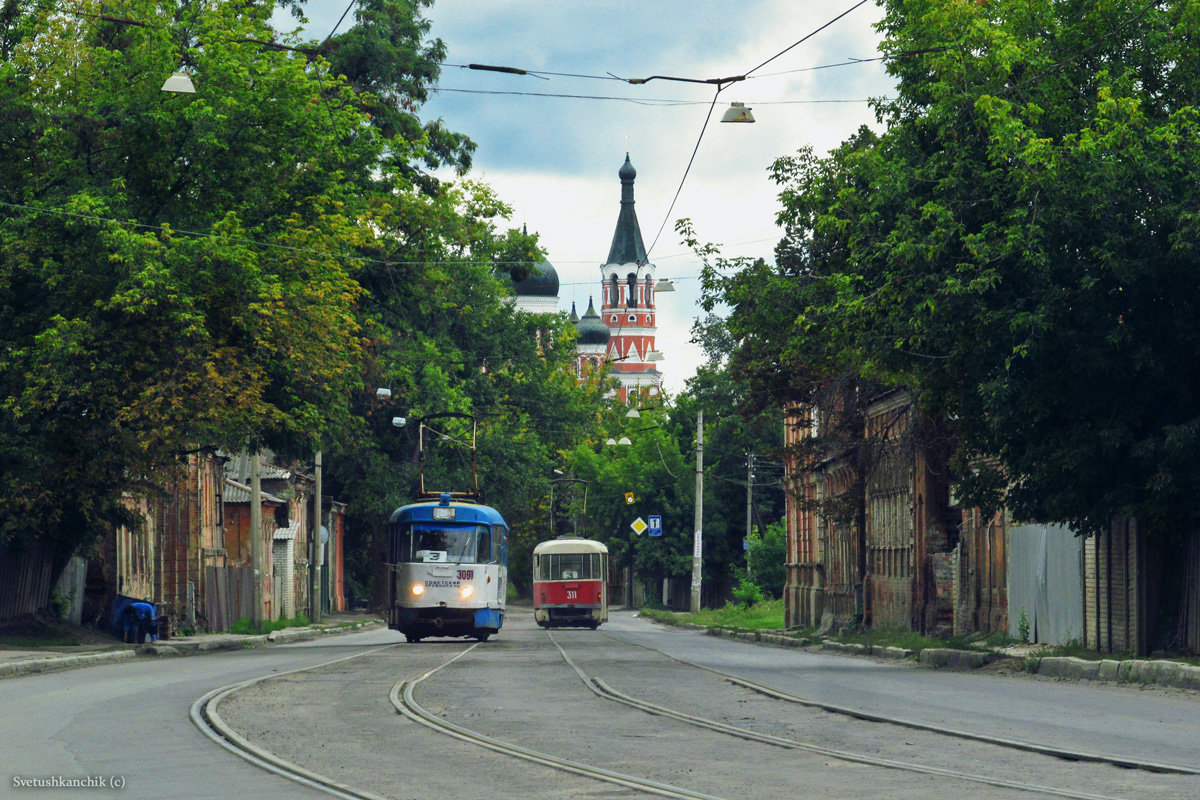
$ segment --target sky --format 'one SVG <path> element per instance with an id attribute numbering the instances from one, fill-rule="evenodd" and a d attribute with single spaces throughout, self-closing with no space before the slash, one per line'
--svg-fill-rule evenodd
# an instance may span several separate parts
<path id="1" fill-rule="evenodd" d="M 573 300 L 582 315 L 591 296 L 599 303 L 600 266 L 607 257 L 620 208 L 619 172 L 627 152 L 637 172 L 634 197 L 643 238 L 660 278 L 670 278 L 678 291 L 657 295 L 657 348 L 666 359 L 658 363 L 668 395 L 679 393 L 704 356 L 690 340 L 692 323 L 700 314 L 699 260 L 683 246 L 674 230 L 675 219 L 690 218 L 701 242 L 720 243 L 723 255 L 771 258 L 782 231 L 775 225 L 778 189 L 767 173 L 772 161 L 807 145 L 823 155 L 865 124 L 878 129 L 868 98 L 890 95 L 894 86 L 880 62 L 844 63 L 877 57 L 879 9 L 871 2 L 804 2 L 777 0 L 438 0 L 425 13 L 448 52 L 436 89 L 419 114 L 424 119 L 441 118 L 449 129 L 469 135 L 478 145 L 470 177 L 490 184 L 514 211 L 509 227 L 528 225 L 560 275 L 560 310 L 569 311 Z M 336 24 L 349 0 L 309 0 L 309 34 L 322 39 Z M 644 78 L 656 75 L 702 80 L 747 74 L 752 77 L 720 90 L 708 84 L 656 79 L 639 86 L 611 78 Z M 721 115 L 734 100 L 752 108 L 754 124 L 719 123 Z M 541 77 L 465 69 L 472 62 L 541 72 Z"/>

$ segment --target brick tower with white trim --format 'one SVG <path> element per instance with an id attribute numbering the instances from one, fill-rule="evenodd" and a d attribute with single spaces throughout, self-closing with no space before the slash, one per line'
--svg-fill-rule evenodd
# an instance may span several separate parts
<path id="1" fill-rule="evenodd" d="M 618 395 L 623 403 L 642 393 L 656 396 L 661 390 L 662 376 L 651 361 L 650 354 L 659 355 L 655 349 L 656 319 L 654 299 L 655 267 L 649 262 L 634 207 L 634 183 L 636 172 L 627 153 L 625 161 L 618 173 L 621 183 L 621 203 L 616 228 L 606 263 L 601 266 L 602 279 L 600 316 L 608 326 L 610 333 L 607 354 L 612 363 L 612 373 L 620 382 Z"/>

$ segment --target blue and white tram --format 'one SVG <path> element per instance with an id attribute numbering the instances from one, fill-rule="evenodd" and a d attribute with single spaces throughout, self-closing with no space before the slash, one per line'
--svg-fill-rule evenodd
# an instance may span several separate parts
<path id="1" fill-rule="evenodd" d="M 388 561 L 390 568 L 388 615 L 389 627 L 403 633 L 409 643 L 436 636 L 473 637 L 483 642 L 499 631 L 504 621 L 507 577 L 507 525 L 499 512 L 491 507 L 455 500 L 446 492 L 437 500 L 406 505 L 394 511 L 389 520 Z"/>

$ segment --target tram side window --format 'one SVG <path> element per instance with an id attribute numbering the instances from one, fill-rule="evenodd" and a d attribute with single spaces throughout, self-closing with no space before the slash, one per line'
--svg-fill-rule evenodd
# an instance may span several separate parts
<path id="1" fill-rule="evenodd" d="M 492 563 L 496 561 L 496 556 L 493 551 L 492 536 L 491 530 L 485 526 L 481 526 L 479 531 L 476 563 L 487 564 Z"/>
<path id="2" fill-rule="evenodd" d="M 391 532 L 389 554 L 389 559 L 391 563 L 405 562 L 410 560 L 411 544 L 411 530 L 408 526 L 400 525 L 393 525 Z"/>

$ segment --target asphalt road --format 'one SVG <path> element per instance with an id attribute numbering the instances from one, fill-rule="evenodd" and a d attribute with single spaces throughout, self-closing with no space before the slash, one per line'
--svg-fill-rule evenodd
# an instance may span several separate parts
<path id="1" fill-rule="evenodd" d="M 397 681 L 415 679 L 464 650 L 463 657 L 418 685 L 414 696 L 425 708 L 447 720 L 526 747 L 726 798 L 827 798 L 1032 797 L 1036 794 L 753 743 L 597 698 L 563 659 L 556 642 L 586 673 L 625 693 L 671 708 L 824 748 L 1115 797 L 1200 798 L 1200 778 L 1062 761 L 886 725 L 866 723 L 766 698 L 682 661 L 722 670 L 808 698 L 961 729 L 1190 765 L 1200 765 L 1200 697 L 1184 691 L 1054 682 L 1032 677 L 937 672 L 906 664 L 755 645 L 647 623 L 624 611 L 598 631 L 541 631 L 526 610 L 514 609 L 499 637 L 476 647 L 464 640 L 427 641 L 411 646 L 390 630 L 350 634 L 298 644 L 185 658 L 150 659 L 0 681 L 0 797 L 301 798 L 326 796 L 257 768 L 207 741 L 187 715 L 194 700 L 219 687 L 269 674 L 282 675 L 241 690 L 222 703 L 220 715 L 245 737 L 289 760 L 352 786 L 394 798 L 641 798 L 642 794 L 478 748 L 424 728 L 396 714 L 387 697 Z M 24 780 L 56 778 L 103 785 L 49 789 L 20 785 Z M 320 669 L 281 674 L 326 662 Z"/>
<path id="2" fill-rule="evenodd" d="M 188 719 L 193 701 L 214 688 L 266 674 L 316 664 L 372 648 L 372 643 L 396 641 L 389 630 L 322 638 L 308 643 L 181 658 L 141 659 L 109 665 L 0 680 L 0 797 L 57 798 L 126 798 L 130 800 L 257 797 L 270 798 L 328 798 L 323 794 L 276 777 L 213 745 Z M 63 788 L 41 788 L 30 781 L 72 782 Z"/>
<path id="3" fill-rule="evenodd" d="M 670 708 L 821 747 L 1005 781 L 1021 781 L 1108 797 L 1194 798 L 1200 795 L 1200 778 L 1076 763 L 911 730 L 858 721 L 773 700 L 675 660 L 683 659 L 819 699 L 970 729 L 1027 739 L 1053 736 L 1059 743 L 1093 751 L 1110 744 L 1118 755 L 1132 747 L 1162 761 L 1164 752 L 1195 765 L 1200 701 L 1182 692 L 1052 683 L 1030 678 L 935 672 L 915 666 L 757 646 L 649 624 L 623 612 L 598 632 L 566 630 L 549 634 L 534 627 L 528 613 L 513 612 L 500 637 L 474 649 L 418 686 L 415 699 L 432 713 L 469 729 L 540 752 L 725 798 L 830 798 L 1029 797 L 1031 793 L 963 780 L 854 763 L 824 755 L 751 743 L 625 707 L 596 697 L 564 661 L 556 641 L 585 672 L 624 692 Z M 405 645 L 319 671 L 261 684 L 234 696 L 220 712 L 241 733 L 290 761 L 383 796 L 404 798 L 609 797 L 641 795 L 499 755 L 428 730 L 397 716 L 385 699 L 396 681 L 411 679 L 467 646 L 450 641 Z M 302 732 L 334 724 L 319 749 Z"/>

